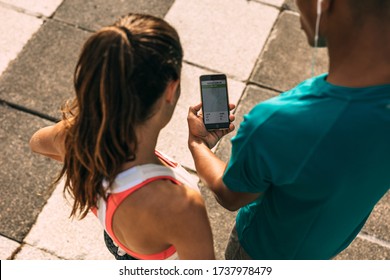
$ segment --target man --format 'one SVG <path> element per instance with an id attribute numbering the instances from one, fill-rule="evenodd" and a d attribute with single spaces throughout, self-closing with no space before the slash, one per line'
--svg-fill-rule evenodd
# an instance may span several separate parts
<path id="1" fill-rule="evenodd" d="M 227 165 L 215 156 L 210 150 L 227 131 L 206 131 L 203 125 L 199 105 L 190 108 L 188 119 L 190 133 L 188 143 L 200 178 L 214 193 L 219 203 L 230 211 L 239 209 L 226 253 L 227 259 L 331 259 L 349 245 L 361 229 L 376 203 L 386 194 L 390 185 L 390 0 L 296 0 L 300 12 L 302 28 L 307 35 L 309 44 L 313 46 L 327 46 L 329 55 L 329 73 L 305 81 L 292 90 L 257 105 L 245 117 L 232 141 L 232 155 Z M 234 129 L 232 123 L 229 131 Z"/>

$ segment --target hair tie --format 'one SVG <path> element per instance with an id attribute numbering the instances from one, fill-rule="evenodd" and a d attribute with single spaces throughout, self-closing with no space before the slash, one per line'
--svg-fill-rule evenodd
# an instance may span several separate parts
<path id="1" fill-rule="evenodd" d="M 123 26 L 117 26 L 117 28 L 118 28 L 125 33 L 128 40 L 132 45 L 134 43 L 133 36 L 133 35 L 129 29 Z"/>

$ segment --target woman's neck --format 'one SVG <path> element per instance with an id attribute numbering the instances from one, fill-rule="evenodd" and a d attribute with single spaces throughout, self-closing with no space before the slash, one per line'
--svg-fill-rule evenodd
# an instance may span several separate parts
<path id="1" fill-rule="evenodd" d="M 155 154 L 155 150 L 157 143 L 159 133 L 160 129 L 148 122 L 136 128 L 137 142 L 138 140 L 137 149 L 135 155 L 135 161 L 129 161 L 123 164 L 121 171 L 128 169 L 134 166 L 152 163 L 159 164 L 160 162 L 158 158 Z"/>

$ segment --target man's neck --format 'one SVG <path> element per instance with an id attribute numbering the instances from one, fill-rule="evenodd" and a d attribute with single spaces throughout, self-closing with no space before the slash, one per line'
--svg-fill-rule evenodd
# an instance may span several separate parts
<path id="1" fill-rule="evenodd" d="M 364 87 L 377 85 L 390 84 L 390 29 L 388 26 L 386 32 L 384 26 L 390 23 L 382 23 L 382 26 L 375 28 L 374 23 L 367 24 L 356 30 L 342 36 L 338 34 L 332 38 L 328 38 L 329 56 L 330 61 L 328 81 L 333 84 L 342 86 L 353 87 Z"/>

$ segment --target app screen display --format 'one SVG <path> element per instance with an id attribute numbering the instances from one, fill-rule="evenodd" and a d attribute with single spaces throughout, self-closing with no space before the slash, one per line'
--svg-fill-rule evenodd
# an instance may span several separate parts
<path id="1" fill-rule="evenodd" d="M 203 108 L 204 120 L 205 124 L 220 123 L 229 123 L 229 113 L 227 110 L 227 89 L 226 80 L 210 80 L 208 81 L 202 81 L 201 84 L 202 88 Z"/>

